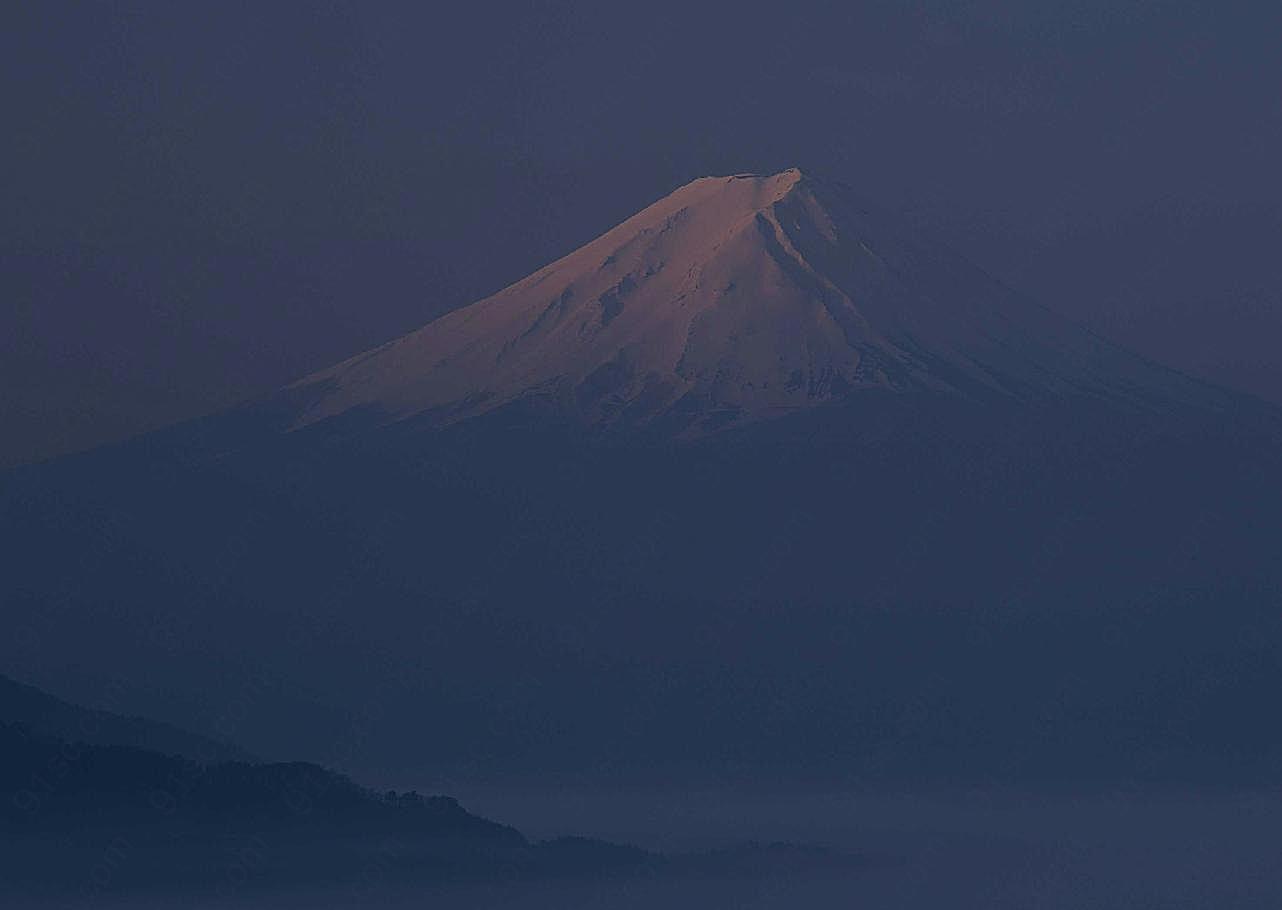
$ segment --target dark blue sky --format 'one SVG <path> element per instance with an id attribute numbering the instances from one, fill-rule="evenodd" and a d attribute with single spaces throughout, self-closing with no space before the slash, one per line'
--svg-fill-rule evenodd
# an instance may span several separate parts
<path id="1" fill-rule="evenodd" d="M 1282 5 L 1272 3 L 1005 0 L 836 3 L 261 3 L 48 3 L 11 4 L 0 17 L 0 89 L 8 122 L 0 140 L 5 178 L 0 206 L 0 463 L 80 445 L 227 404 L 386 339 L 511 282 L 697 175 L 801 166 L 836 176 L 913 219 L 1015 286 L 1145 352 L 1190 370 L 1282 400 L 1282 183 L 1276 165 L 1282 158 Z"/>

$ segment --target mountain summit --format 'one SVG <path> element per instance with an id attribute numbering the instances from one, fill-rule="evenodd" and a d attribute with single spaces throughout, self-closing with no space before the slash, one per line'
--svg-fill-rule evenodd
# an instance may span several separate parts
<path id="1" fill-rule="evenodd" d="M 657 423 L 683 435 L 813 407 L 866 389 L 935 391 L 975 397 L 1117 392 L 1137 382 L 1139 363 L 1065 320 L 1034 306 L 959 257 L 913 238 L 911 232 L 840 185 L 792 169 L 768 176 L 742 175 L 696 179 L 571 254 L 488 298 L 439 318 L 421 329 L 295 383 L 311 404 L 295 418 L 298 427 L 359 408 L 391 421 L 417 415 L 443 425 L 519 402 L 542 406 L 590 424 L 628 428 Z"/>

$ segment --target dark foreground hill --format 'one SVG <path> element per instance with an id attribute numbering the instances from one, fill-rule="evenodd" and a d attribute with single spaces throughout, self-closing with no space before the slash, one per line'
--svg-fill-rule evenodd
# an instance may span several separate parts
<path id="1" fill-rule="evenodd" d="M 41 737 L 18 725 L 0 723 L 0 898 L 9 906 L 133 905 L 147 901 L 257 901 L 305 895 L 327 902 L 373 899 L 383 890 L 422 889 L 427 901 L 433 888 L 470 883 L 502 883 L 523 888 L 550 881 L 575 881 L 611 877 L 751 876 L 790 870 L 851 867 L 852 858 L 822 850 L 744 847 L 709 854 L 665 855 L 578 836 L 532 843 L 514 829 L 471 814 L 449 797 L 370 791 L 346 777 L 310 763 L 201 762 L 124 746 L 106 746 Z"/>
<path id="2" fill-rule="evenodd" d="M 348 836 L 361 832 L 422 838 L 439 837 L 473 839 L 511 845 L 526 842 L 515 830 L 466 813 L 452 798 L 371 792 L 342 775 L 306 762 L 256 764 L 238 761 L 206 763 L 131 747 L 97 745 L 36 736 L 19 725 L 0 725 L 0 785 L 5 797 L 0 818 L 11 834 L 33 834 L 74 828 L 184 830 L 187 834 L 295 830 L 311 836 Z"/>
<path id="3" fill-rule="evenodd" d="M 406 871 L 428 878 L 488 873 L 519 859 L 530 845 L 516 830 L 469 814 L 452 799 L 405 793 L 375 793 L 313 763 L 200 762 L 135 748 L 98 745 L 39 737 L 19 725 L 0 725 L 0 829 L 6 842 L 0 889 L 9 893 L 94 891 L 96 873 L 103 893 L 175 889 L 188 893 L 210 889 L 232 875 L 244 878 L 243 886 L 357 879 L 363 861 L 380 850 L 404 852 Z M 112 875 L 102 876 L 104 858 Z"/>
<path id="4" fill-rule="evenodd" d="M 21 725 L 33 735 L 100 745 L 123 746 L 182 756 L 204 762 L 253 759 L 249 753 L 231 744 L 189 732 L 172 725 L 135 716 L 126 716 L 102 710 L 92 710 L 65 701 L 31 686 L 0 676 L 0 722 Z"/>

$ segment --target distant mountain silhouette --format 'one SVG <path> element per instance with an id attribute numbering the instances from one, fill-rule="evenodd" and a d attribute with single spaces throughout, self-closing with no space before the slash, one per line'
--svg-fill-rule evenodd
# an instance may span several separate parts
<path id="1" fill-rule="evenodd" d="M 1041 309 L 822 178 L 790 173 L 699 180 L 511 288 L 249 406 L 78 457 L 6 473 L 0 486 L 0 534 L 10 561 L 0 591 L 13 622 L 46 630 L 34 647 L 0 640 L 0 661 L 60 660 L 74 694 L 112 667 L 147 664 L 155 698 L 209 717 L 221 710 L 248 672 L 266 677 L 235 735 L 256 752 L 320 754 L 371 709 L 396 720 L 373 726 L 350 757 L 352 770 L 517 778 L 682 778 L 1015 780 L 1276 780 L 1282 732 L 1263 722 L 1282 677 L 1282 417 L 1276 409 L 1190 380 L 1117 349 Z M 163 650 L 145 634 L 167 629 Z"/>
<path id="2" fill-rule="evenodd" d="M 36 736 L 107 746 L 121 746 L 182 756 L 204 762 L 253 760 L 253 755 L 239 747 L 195 734 L 162 722 L 81 707 L 55 697 L 36 688 L 0 675 L 0 723 L 20 725 Z"/>

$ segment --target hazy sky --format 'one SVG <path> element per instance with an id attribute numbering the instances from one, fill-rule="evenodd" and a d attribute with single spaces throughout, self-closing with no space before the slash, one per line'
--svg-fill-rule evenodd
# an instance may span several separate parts
<path id="1" fill-rule="evenodd" d="M 76 446 L 222 406 L 377 343 L 515 280 L 697 175 L 801 166 L 842 178 L 961 250 L 1011 284 L 1159 358 L 1282 401 L 1282 184 L 1277 163 L 1282 157 L 1282 3 L 1264 0 L 765 3 L 292 3 L 48 2 L 7 5 L 0 17 L 0 90 L 8 123 L 0 137 L 0 463 Z"/>

